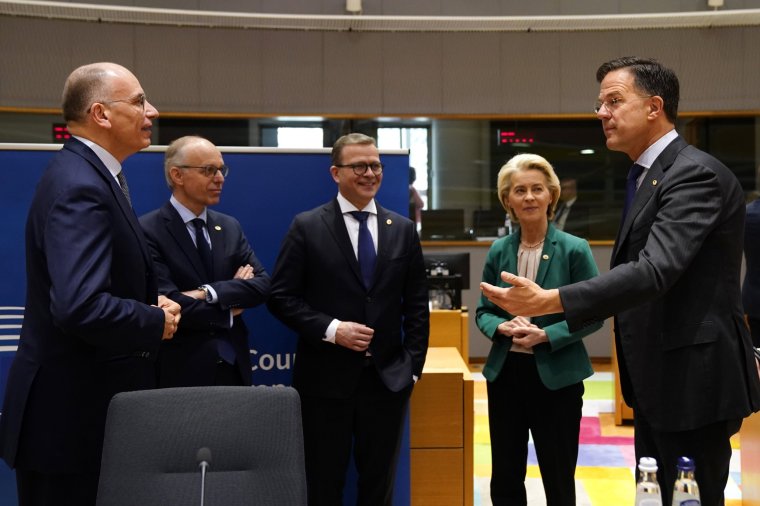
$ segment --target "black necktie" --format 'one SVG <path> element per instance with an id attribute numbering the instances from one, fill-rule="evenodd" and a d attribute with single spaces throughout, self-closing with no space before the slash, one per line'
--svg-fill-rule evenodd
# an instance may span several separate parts
<path id="1" fill-rule="evenodd" d="M 627 214 L 634 199 L 637 188 L 637 180 L 645 169 L 642 165 L 634 164 L 629 171 L 626 182 L 626 193 L 621 223 L 625 221 Z"/>
<path id="2" fill-rule="evenodd" d="M 370 212 L 352 211 L 351 213 L 359 222 L 358 247 L 358 261 L 366 289 L 370 287 L 374 271 L 376 260 L 376 253 L 372 236 L 368 228 L 367 222 Z"/>
<path id="3" fill-rule="evenodd" d="M 129 190 L 126 178 L 122 170 L 117 175 L 117 180 L 120 186 L 122 192 L 131 207 L 131 199 L 129 194 Z"/>
<path id="4" fill-rule="evenodd" d="M 196 246 L 197 248 L 206 273 L 205 281 L 212 281 L 213 271 L 213 264 L 211 251 L 204 234 L 205 222 L 201 218 L 196 218 L 192 220 L 192 222 L 195 228 L 196 236 Z"/>

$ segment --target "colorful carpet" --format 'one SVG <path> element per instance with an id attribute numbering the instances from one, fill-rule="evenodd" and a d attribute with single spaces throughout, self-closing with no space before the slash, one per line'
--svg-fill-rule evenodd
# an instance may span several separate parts
<path id="1" fill-rule="evenodd" d="M 586 380 L 578 462 L 576 472 L 576 497 L 578 506 L 621 506 L 634 504 L 635 486 L 634 475 L 635 461 L 632 426 L 618 426 L 614 425 L 613 406 L 614 389 L 612 372 L 598 372 Z M 487 406 L 485 381 L 481 373 L 474 372 L 475 386 L 475 406 L 474 467 L 475 479 L 474 506 L 490 506 L 489 486 L 491 466 Z M 545 506 L 545 499 L 532 441 L 529 444 L 529 452 L 526 486 L 529 506 Z M 725 492 L 726 506 L 741 506 L 740 475 L 740 454 L 737 435 L 732 440 L 733 452 L 729 482 Z"/>

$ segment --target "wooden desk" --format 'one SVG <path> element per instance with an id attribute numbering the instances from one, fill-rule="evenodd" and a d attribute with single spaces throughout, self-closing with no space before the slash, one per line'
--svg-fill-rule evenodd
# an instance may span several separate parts
<path id="1" fill-rule="evenodd" d="M 430 347 L 453 347 L 457 349 L 461 357 L 468 363 L 469 351 L 469 336 L 468 325 L 469 320 L 467 310 L 432 310 L 430 314 Z"/>
<path id="2" fill-rule="evenodd" d="M 755 413 L 744 420 L 740 432 L 741 458 L 741 474 L 742 504 L 745 506 L 760 506 L 760 413 Z"/>
<path id="3" fill-rule="evenodd" d="M 451 347 L 429 347 L 422 378 L 414 388 L 410 406 L 411 488 L 411 506 L 472 506 L 474 497 L 473 443 L 474 429 L 474 414 L 473 381 L 468 368 L 455 348 Z"/>

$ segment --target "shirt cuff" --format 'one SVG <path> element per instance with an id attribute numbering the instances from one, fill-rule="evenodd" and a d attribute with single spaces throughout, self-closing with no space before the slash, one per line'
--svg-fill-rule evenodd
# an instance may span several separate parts
<path id="1" fill-rule="evenodd" d="M 205 284 L 201 286 L 204 287 L 207 291 L 210 298 L 211 299 L 206 301 L 210 303 L 214 304 L 218 302 L 218 296 L 215 290 L 209 284 Z"/>
<path id="2" fill-rule="evenodd" d="M 336 340 L 336 334 L 338 326 L 341 322 L 340 320 L 334 319 L 327 328 L 325 332 L 325 336 L 322 340 L 335 344 Z"/>

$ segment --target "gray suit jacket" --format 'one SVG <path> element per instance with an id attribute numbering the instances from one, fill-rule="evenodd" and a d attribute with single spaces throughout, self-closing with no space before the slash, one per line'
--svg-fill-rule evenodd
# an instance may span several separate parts
<path id="1" fill-rule="evenodd" d="M 619 360 L 621 385 L 625 399 L 658 430 L 669 431 L 689 430 L 719 421 L 745 417 L 760 408 L 760 382 L 755 366 L 749 333 L 743 322 L 740 288 L 740 275 L 744 218 L 744 199 L 742 189 L 733 173 L 715 158 L 687 144 L 683 138 L 677 137 L 657 158 L 640 186 L 627 218 L 620 228 L 613 252 L 610 272 L 590 280 L 560 288 L 560 295 L 571 330 L 612 315 L 616 316 L 616 343 Z"/>

